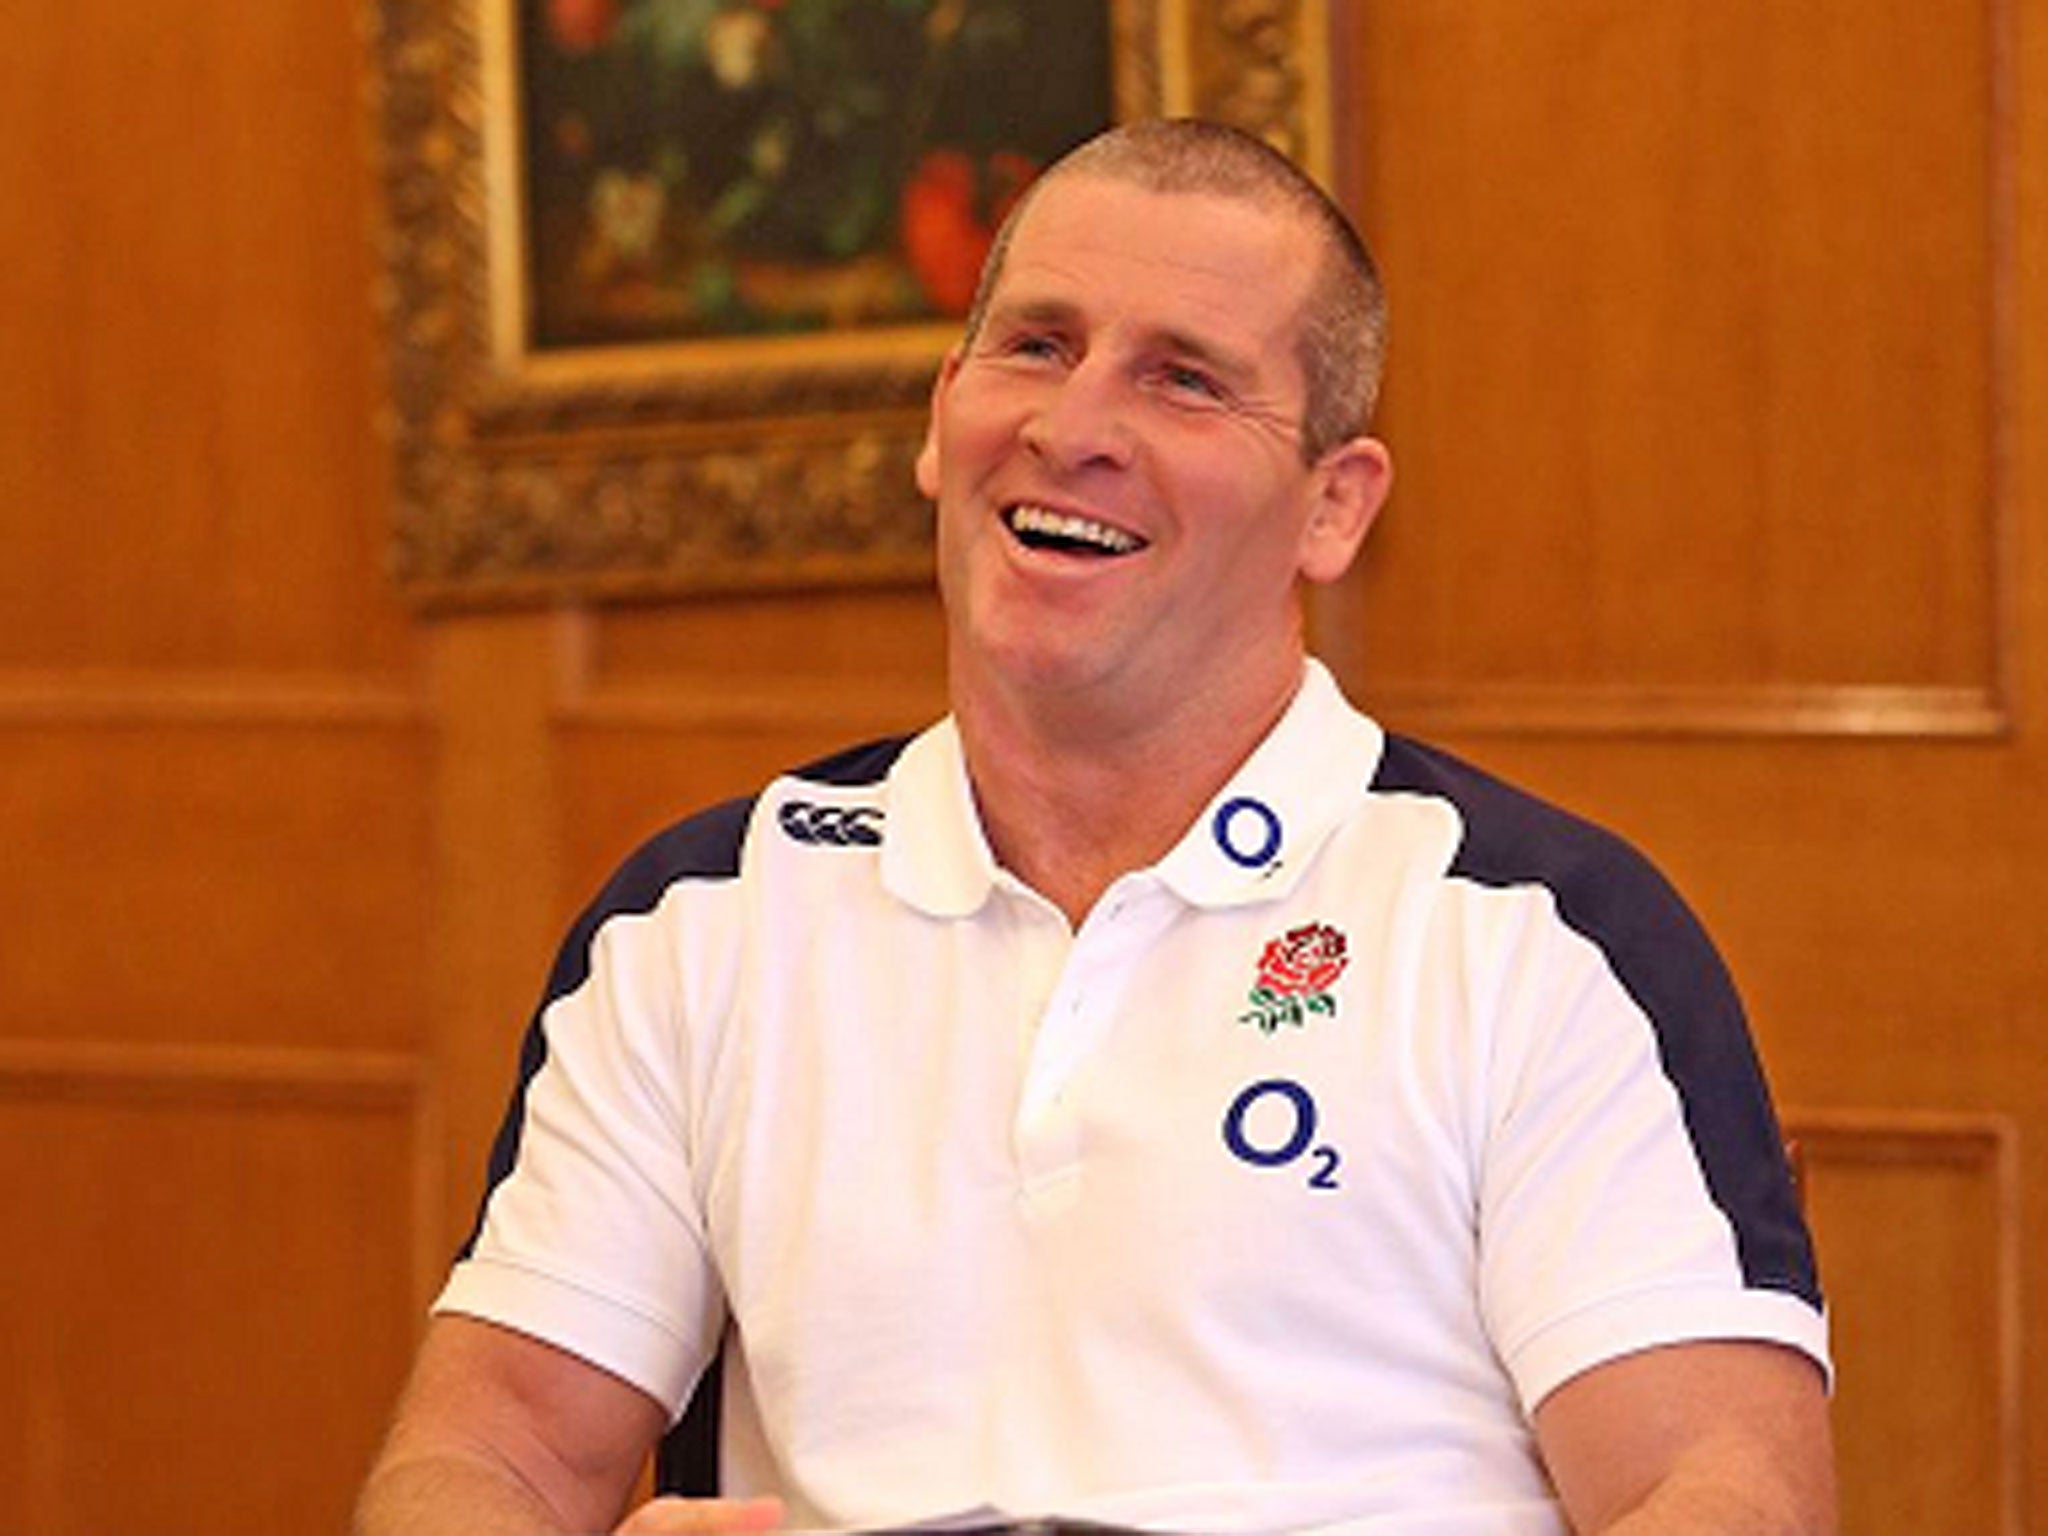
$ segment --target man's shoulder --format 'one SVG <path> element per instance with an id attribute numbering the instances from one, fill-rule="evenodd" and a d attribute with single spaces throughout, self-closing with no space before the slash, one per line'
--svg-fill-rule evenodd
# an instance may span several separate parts
<path id="1" fill-rule="evenodd" d="M 906 733 L 879 738 L 837 751 L 790 771 L 785 777 L 809 783 L 854 788 L 880 784 L 913 738 Z"/>
<path id="2" fill-rule="evenodd" d="M 598 902 L 611 910 L 647 910 L 677 881 L 734 879 L 740 876 L 753 812 L 765 796 L 779 797 L 785 810 L 804 789 L 855 790 L 880 785 L 911 738 L 901 735 L 876 739 L 829 754 L 783 772 L 759 790 L 694 811 L 647 839 L 621 865 Z M 781 818 L 786 828 L 793 818 L 785 813 Z"/>
<path id="3" fill-rule="evenodd" d="M 1376 794 L 1414 794 L 1446 802 L 1458 818 L 1459 838 L 1446 875 L 1489 887 L 1542 886 L 1553 894 L 1564 917 L 1575 928 L 1610 941 L 1645 925 L 1695 930 L 1698 925 L 1682 899 L 1651 858 L 1618 833 L 1441 748 L 1390 732 L 1371 787 Z"/>

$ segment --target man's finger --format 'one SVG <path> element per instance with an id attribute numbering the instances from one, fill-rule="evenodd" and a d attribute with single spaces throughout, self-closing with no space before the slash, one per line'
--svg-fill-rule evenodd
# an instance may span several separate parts
<path id="1" fill-rule="evenodd" d="M 781 1524 L 784 1512 L 781 1500 L 772 1497 L 741 1499 L 688 1499 L 662 1496 L 638 1507 L 616 1528 L 615 1536 L 746 1536 L 773 1531 Z"/>

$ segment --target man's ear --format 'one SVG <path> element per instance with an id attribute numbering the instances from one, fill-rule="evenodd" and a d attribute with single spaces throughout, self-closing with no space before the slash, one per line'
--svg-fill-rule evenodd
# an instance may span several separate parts
<path id="1" fill-rule="evenodd" d="M 944 397 L 959 366 L 960 351 L 956 348 L 947 352 L 932 388 L 928 411 L 927 428 L 915 465 L 915 480 L 920 493 L 929 500 L 937 501 L 940 483 L 940 459 L 939 436 Z"/>
<path id="2" fill-rule="evenodd" d="M 1304 579 L 1319 583 L 1333 582 L 1346 574 L 1391 491 L 1393 472 L 1391 457 L 1385 445 L 1376 439 L 1360 435 L 1331 450 L 1312 470 L 1311 505 L 1302 536 L 1299 568 Z"/>

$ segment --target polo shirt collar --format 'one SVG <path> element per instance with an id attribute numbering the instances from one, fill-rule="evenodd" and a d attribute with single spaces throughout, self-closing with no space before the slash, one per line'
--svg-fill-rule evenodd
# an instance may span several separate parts
<path id="1" fill-rule="evenodd" d="M 1295 696 L 1276 725 L 1153 871 L 1157 878 L 1183 900 L 1200 907 L 1227 907 L 1279 899 L 1294 888 L 1323 843 L 1365 794 L 1383 749 L 1383 733 L 1375 723 L 1352 708 L 1325 667 L 1311 657 Z M 981 828 L 955 722 L 948 716 L 912 741 L 893 766 L 884 789 L 887 830 L 881 864 L 884 888 L 910 905 L 937 917 L 971 916 L 1003 878 Z"/>
<path id="2" fill-rule="evenodd" d="M 949 715 L 912 740 L 889 771 L 884 788 L 885 834 L 880 866 L 884 888 L 897 898 L 935 917 L 964 917 L 980 909 L 997 882 L 1000 873 L 979 821 L 955 720 Z"/>
<path id="3" fill-rule="evenodd" d="M 1366 795 L 1385 743 L 1381 728 L 1351 706 L 1323 664 L 1310 658 L 1300 686 L 1284 715 L 1156 868 L 1161 880 L 1184 900 L 1199 907 L 1232 907 L 1279 899 L 1294 890 L 1324 843 Z"/>

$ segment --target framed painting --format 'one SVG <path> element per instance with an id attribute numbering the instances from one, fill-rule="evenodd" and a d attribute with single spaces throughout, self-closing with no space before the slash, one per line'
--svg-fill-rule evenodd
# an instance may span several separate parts
<path id="1" fill-rule="evenodd" d="M 1329 175 L 1328 44 L 1321 0 L 369 0 L 396 517 L 394 567 L 404 590 L 428 607 L 822 585 L 899 584 L 929 576 L 931 519 L 912 481 L 927 391 L 968 303 L 996 223 L 1039 167 L 1112 120 L 1189 112 L 1245 126 Z"/>

